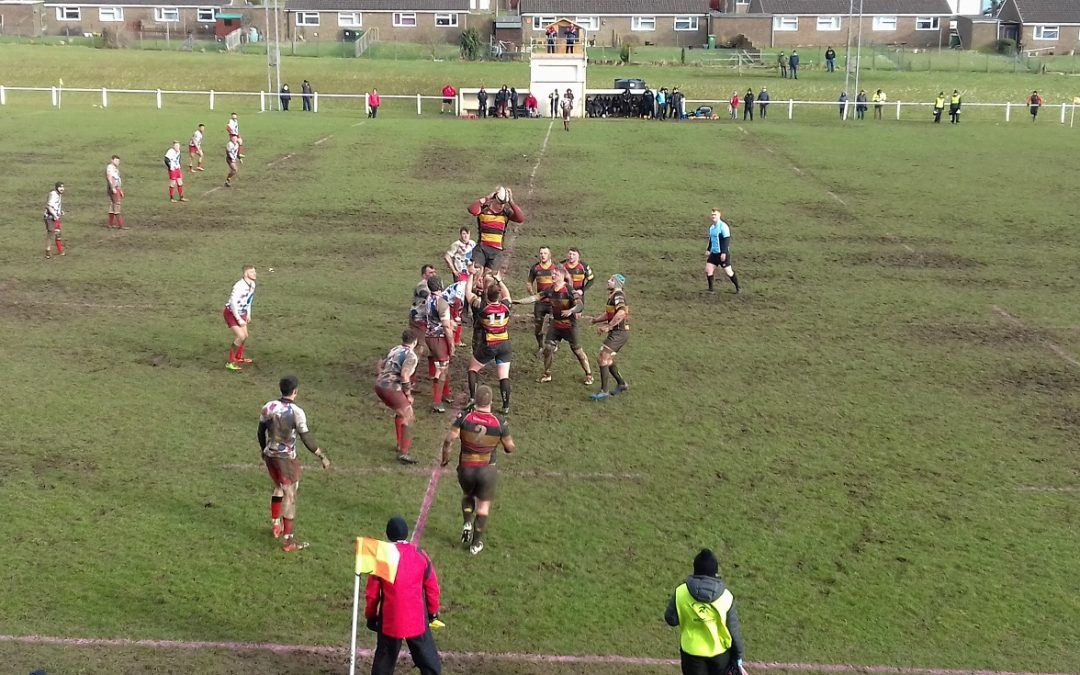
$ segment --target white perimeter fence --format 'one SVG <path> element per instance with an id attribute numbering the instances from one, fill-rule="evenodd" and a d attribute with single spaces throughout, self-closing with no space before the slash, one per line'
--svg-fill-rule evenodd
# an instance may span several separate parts
<path id="1" fill-rule="evenodd" d="M 101 108 L 109 107 L 110 96 L 135 96 L 152 97 L 157 109 L 163 109 L 166 97 L 187 96 L 206 97 L 210 111 L 214 111 L 220 97 L 257 97 L 260 112 L 280 108 L 278 92 L 244 92 L 205 90 L 168 90 L 50 87 L 15 87 L 0 85 L 0 105 L 7 105 L 11 93 L 46 93 L 50 95 L 52 107 L 61 108 L 64 93 L 99 94 Z M 775 119 L 777 109 L 785 110 L 787 119 L 795 119 L 796 107 L 832 107 L 838 117 L 845 120 L 855 116 L 857 102 L 849 100 L 844 105 L 837 101 L 809 101 L 789 99 L 768 101 L 769 109 Z M 869 113 L 872 106 L 880 106 L 897 120 L 901 119 L 904 109 L 924 114 L 933 110 L 933 104 L 929 102 L 911 102 L 893 101 L 877 105 L 871 101 L 864 104 Z M 962 111 L 985 109 L 998 109 L 1006 122 L 1010 121 L 1015 110 L 1023 116 L 1027 114 L 1029 107 L 1026 103 L 1003 103 L 963 102 Z M 365 113 L 370 112 L 369 94 L 335 94 L 314 92 L 311 96 L 313 112 L 318 112 L 320 100 L 352 100 L 363 103 Z M 1047 115 L 1056 110 L 1061 124 L 1074 125 L 1078 103 L 1062 103 L 1041 105 L 1041 111 Z M 689 112 L 701 106 L 711 106 L 714 114 L 723 118 L 729 110 L 729 100 L 686 99 L 686 107 Z M 423 100 L 441 101 L 443 96 L 405 95 L 380 95 L 380 99 L 416 101 L 416 115 L 423 115 Z M 466 105 L 461 95 L 453 97 L 454 114 L 459 115 Z M 302 94 L 292 93 L 293 105 L 302 102 Z M 604 90 L 586 90 L 586 95 L 611 93 Z M 519 96 L 525 96 L 528 90 L 518 90 Z M 760 102 L 755 101 L 755 113 L 760 109 Z M 546 111 L 544 99 L 539 108 Z M 947 101 L 945 115 L 949 111 Z"/>

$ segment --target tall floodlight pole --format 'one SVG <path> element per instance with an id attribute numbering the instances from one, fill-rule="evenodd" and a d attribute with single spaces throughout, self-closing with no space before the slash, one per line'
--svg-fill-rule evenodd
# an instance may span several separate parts
<path id="1" fill-rule="evenodd" d="M 861 50 L 863 26 L 863 0 L 859 0 L 859 24 L 857 40 L 857 50 L 855 76 L 855 84 L 854 89 L 856 93 L 859 91 L 859 84 L 861 64 Z"/>
<path id="2" fill-rule="evenodd" d="M 280 56 L 280 35 L 279 31 L 280 23 L 280 6 L 278 0 L 274 0 L 274 23 L 273 27 L 274 43 L 274 59 L 276 84 L 275 91 L 280 91 L 281 87 Z"/>
<path id="3" fill-rule="evenodd" d="M 273 86 L 272 75 L 272 62 L 270 38 L 270 19 L 269 15 L 270 9 L 268 0 L 263 0 L 264 8 L 264 35 L 263 37 L 266 48 L 267 72 L 267 88 L 269 92 L 276 92 Z M 272 100 L 277 97 L 272 97 Z"/>
<path id="4" fill-rule="evenodd" d="M 852 24 L 854 12 L 854 0 L 849 0 L 848 28 L 847 33 L 847 40 L 845 58 L 845 72 L 844 91 L 850 91 L 849 86 L 849 81 L 851 70 L 851 61 L 850 56 L 852 33 Z"/>

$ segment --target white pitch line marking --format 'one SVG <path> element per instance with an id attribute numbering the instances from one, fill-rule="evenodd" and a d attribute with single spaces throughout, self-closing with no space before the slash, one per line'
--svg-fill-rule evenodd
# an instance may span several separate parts
<path id="1" fill-rule="evenodd" d="M 326 141 L 333 137 L 333 135 L 328 135 L 314 142 L 314 145 L 320 145 Z"/>
<path id="2" fill-rule="evenodd" d="M 791 166 L 792 170 L 798 175 L 801 176 L 803 175 L 803 171 L 799 168 L 795 166 Z"/>
<path id="3" fill-rule="evenodd" d="M 222 189 L 222 185 L 217 187 L 213 188 L 205 193 L 204 192 L 204 197 L 209 195 L 221 189 Z"/>
<path id="4" fill-rule="evenodd" d="M 546 151 L 554 123 L 554 117 L 549 124 L 536 161 L 530 173 L 527 195 L 530 198 L 533 194 L 536 174 L 546 153 Z"/>
<path id="5" fill-rule="evenodd" d="M 827 194 L 842 205 L 846 207 L 847 205 L 845 201 L 837 195 L 831 191 L 826 191 Z"/>
<path id="6" fill-rule="evenodd" d="M 1052 493 L 1073 494 L 1080 493 L 1080 487 L 1063 487 L 1041 486 L 1022 486 L 1017 488 L 1018 491 L 1023 492 Z"/>
<path id="7" fill-rule="evenodd" d="M 1063 360 L 1080 369 L 1080 360 L 1078 360 L 1059 346 L 1047 339 L 1040 337 L 1040 341 L 1053 353 Z M 1031 330 L 1026 324 L 997 305 L 993 305 L 992 309 L 998 314 L 1009 322 L 1016 326 L 1025 330 Z"/>
<path id="8" fill-rule="evenodd" d="M 285 161 L 295 156 L 291 153 L 272 161 L 268 163 L 267 167 L 272 167 L 277 164 L 281 162 Z"/>
<path id="9" fill-rule="evenodd" d="M 747 130 L 744 128 L 740 126 L 736 127 L 745 135 L 749 135 Z"/>
<path id="10" fill-rule="evenodd" d="M 366 123 L 366 120 L 362 120 L 362 121 L 356 123 L 350 126 L 354 127 L 357 127 L 362 125 Z"/>

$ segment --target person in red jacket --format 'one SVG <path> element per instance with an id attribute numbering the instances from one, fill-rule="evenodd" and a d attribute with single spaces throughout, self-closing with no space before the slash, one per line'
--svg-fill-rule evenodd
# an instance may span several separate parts
<path id="1" fill-rule="evenodd" d="M 369 95 L 369 107 L 368 118 L 375 118 L 377 115 L 378 109 L 381 104 L 381 98 L 376 88 L 373 88 Z"/>
<path id="2" fill-rule="evenodd" d="M 396 516 L 388 521 L 386 531 L 387 539 L 395 544 L 400 554 L 395 581 L 391 583 L 373 575 L 369 576 L 366 591 L 365 615 L 368 629 L 377 632 L 377 644 L 373 660 L 371 675 L 393 675 L 403 639 L 407 644 L 415 665 L 423 675 L 441 675 L 441 662 L 429 624 L 437 619 L 440 605 L 440 588 L 434 567 L 427 553 L 408 541 L 408 526 L 402 517 Z"/>
<path id="3" fill-rule="evenodd" d="M 539 116 L 538 109 L 538 101 L 534 94 L 530 91 L 525 100 L 525 107 L 527 112 L 527 116 L 531 118 L 535 118 Z"/>
<path id="4" fill-rule="evenodd" d="M 442 100 L 440 114 L 454 111 L 454 98 L 457 94 L 456 89 L 449 83 L 442 88 Z"/>

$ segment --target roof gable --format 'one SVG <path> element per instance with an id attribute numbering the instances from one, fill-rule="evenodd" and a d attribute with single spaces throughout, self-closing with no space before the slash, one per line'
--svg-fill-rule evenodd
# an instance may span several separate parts
<path id="1" fill-rule="evenodd" d="M 753 0 L 750 7 L 752 13 L 795 15 L 848 15 L 851 10 L 851 3 L 847 0 Z M 953 15 L 947 0 L 862 0 L 862 15 Z M 1077 0 L 1060 0 L 1066 2 Z M 855 4 L 856 10 L 860 4 Z"/>
<path id="2" fill-rule="evenodd" d="M 709 0 L 520 0 L 519 5 L 520 14 L 568 17 L 594 15 L 662 15 L 666 14 L 687 15 L 706 15 L 709 10 Z"/>
<path id="3" fill-rule="evenodd" d="M 1005 20 L 1019 21 L 1026 24 L 1080 24 L 1080 0 L 1008 0 L 999 13 L 999 17 Z"/>

